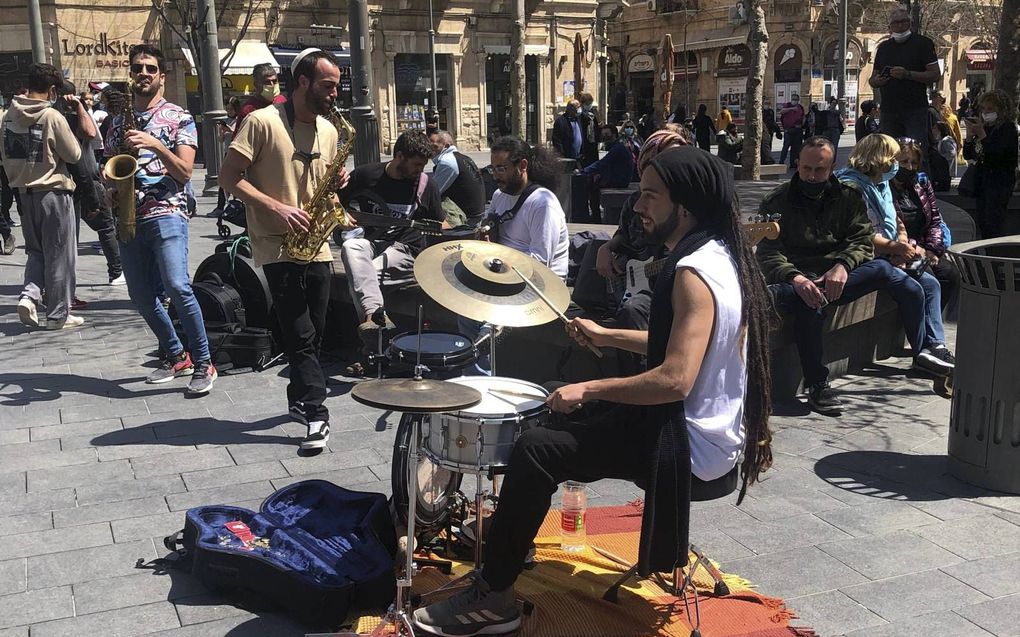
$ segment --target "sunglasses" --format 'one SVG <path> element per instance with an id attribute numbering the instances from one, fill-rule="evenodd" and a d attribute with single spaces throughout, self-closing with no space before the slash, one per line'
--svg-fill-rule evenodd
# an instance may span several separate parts
<path id="1" fill-rule="evenodd" d="M 146 64 L 134 63 L 130 65 L 130 72 L 136 74 L 141 73 L 144 68 L 145 73 L 152 75 L 159 74 L 159 69 L 158 65 L 150 64 Z"/>

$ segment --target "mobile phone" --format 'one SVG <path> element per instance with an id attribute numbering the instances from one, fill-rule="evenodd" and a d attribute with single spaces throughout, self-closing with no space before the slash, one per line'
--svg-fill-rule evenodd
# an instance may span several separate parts
<path id="1" fill-rule="evenodd" d="M 885 66 L 882 70 L 880 74 L 880 77 L 891 77 L 891 67 L 889 66 Z"/>

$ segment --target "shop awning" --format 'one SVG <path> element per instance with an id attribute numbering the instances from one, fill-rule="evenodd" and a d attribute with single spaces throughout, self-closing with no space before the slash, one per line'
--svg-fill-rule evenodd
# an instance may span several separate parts
<path id="1" fill-rule="evenodd" d="M 484 45 L 484 51 L 490 55 L 510 55 L 510 45 Z M 545 56 L 549 55 L 549 48 L 545 45 L 525 45 L 525 55 L 541 56 Z"/>
<path id="2" fill-rule="evenodd" d="M 965 53 L 967 60 L 967 65 L 970 70 L 994 70 L 995 67 L 994 52 L 988 49 L 968 49 Z"/>
<path id="3" fill-rule="evenodd" d="M 696 40 L 688 40 L 686 44 L 686 50 L 691 51 L 707 50 L 720 48 L 732 45 L 746 43 L 747 39 L 747 35 L 741 35 L 727 37 Z M 684 51 L 684 46 L 682 40 L 677 45 L 677 50 Z"/>
<path id="4" fill-rule="evenodd" d="M 305 47 L 295 48 L 297 47 L 272 46 L 270 48 L 273 56 L 281 68 L 289 69 L 293 61 L 296 57 Z M 349 50 L 338 48 L 336 49 L 329 49 L 329 52 L 335 56 L 338 62 L 341 67 L 350 67 L 350 54 Z"/>
<path id="5" fill-rule="evenodd" d="M 255 66 L 262 63 L 269 63 L 279 70 L 279 64 L 267 45 L 259 41 L 242 41 L 237 44 L 235 52 L 229 63 L 228 67 L 223 71 L 223 75 L 251 75 Z M 191 49 L 182 46 L 182 52 L 189 66 L 191 75 L 197 75 L 198 71 L 193 60 Z M 223 60 L 229 52 L 229 48 L 219 48 L 219 59 Z"/>

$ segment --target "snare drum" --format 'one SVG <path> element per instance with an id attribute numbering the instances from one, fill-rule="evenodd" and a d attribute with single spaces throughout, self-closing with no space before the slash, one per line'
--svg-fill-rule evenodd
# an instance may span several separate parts
<path id="1" fill-rule="evenodd" d="M 482 394 L 482 401 L 471 408 L 454 413 L 434 414 L 423 423 L 424 453 L 438 466 L 464 473 L 487 473 L 508 466 L 514 444 L 523 430 L 543 423 L 548 410 L 544 402 L 549 393 L 539 385 L 521 380 L 501 377 L 471 376 L 452 379 L 448 381 L 473 387 Z"/>
<path id="2" fill-rule="evenodd" d="M 423 331 L 420 336 L 420 362 L 431 371 L 442 371 L 461 368 L 476 362 L 478 358 L 478 353 L 473 341 L 469 338 L 460 334 L 432 331 Z M 419 336 L 417 332 L 408 332 L 393 338 L 387 351 L 387 357 L 392 363 L 412 367 L 418 362 Z"/>

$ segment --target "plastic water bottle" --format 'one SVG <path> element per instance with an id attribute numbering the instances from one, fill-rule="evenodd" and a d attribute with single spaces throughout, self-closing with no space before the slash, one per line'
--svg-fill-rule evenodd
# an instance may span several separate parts
<path id="1" fill-rule="evenodd" d="M 561 549 L 566 552 L 580 552 L 584 550 L 586 543 L 586 487 L 583 483 L 568 481 L 563 484 L 563 492 L 561 506 Z"/>

